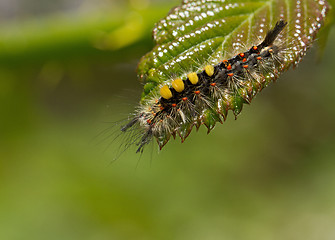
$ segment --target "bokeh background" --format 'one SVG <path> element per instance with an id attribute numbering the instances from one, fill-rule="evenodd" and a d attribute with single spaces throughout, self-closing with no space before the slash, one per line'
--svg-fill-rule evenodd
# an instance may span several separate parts
<path id="1" fill-rule="evenodd" d="M 331 28 L 322 59 L 317 48 L 313 48 L 297 69 L 291 70 L 257 96 L 251 105 L 245 107 L 237 121 L 231 116 L 208 136 L 204 128 L 197 133 L 193 132 L 186 142 L 172 141 L 158 154 L 157 145 L 149 146 L 141 158 L 132 148 L 113 162 L 119 145 L 109 139 L 101 143 L 94 138 L 101 131 L 112 126 L 112 122 L 125 118 L 134 108 L 140 96 L 142 87 L 136 79 L 136 66 L 141 56 L 152 49 L 151 30 L 155 22 L 166 15 L 170 8 L 180 1 L 134 0 L 125 1 L 101 0 L 94 1 L 82 0 L 0 0 L 0 239 L 7 240 L 31 239 L 66 240 L 110 240 L 150 239 L 169 240 L 217 240 L 221 239 L 248 240 L 335 240 L 335 64 L 335 29 Z"/>

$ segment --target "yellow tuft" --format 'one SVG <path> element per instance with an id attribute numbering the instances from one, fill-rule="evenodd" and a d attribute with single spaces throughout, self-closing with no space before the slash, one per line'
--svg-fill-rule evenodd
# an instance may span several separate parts
<path id="1" fill-rule="evenodd" d="M 167 85 L 163 86 L 160 90 L 160 94 L 163 98 L 168 100 L 168 99 L 172 98 L 172 93 Z"/>
<path id="2" fill-rule="evenodd" d="M 212 76 L 214 75 L 214 67 L 211 65 L 207 65 L 204 70 L 205 70 L 206 74 L 211 77 Z"/>
<path id="3" fill-rule="evenodd" d="M 196 73 L 194 72 L 191 73 L 187 75 L 187 76 L 190 82 L 194 85 L 198 83 L 199 79 Z"/>
<path id="4" fill-rule="evenodd" d="M 172 87 L 178 92 L 182 92 L 184 89 L 184 83 L 181 79 L 177 79 L 173 81 L 172 82 Z"/>

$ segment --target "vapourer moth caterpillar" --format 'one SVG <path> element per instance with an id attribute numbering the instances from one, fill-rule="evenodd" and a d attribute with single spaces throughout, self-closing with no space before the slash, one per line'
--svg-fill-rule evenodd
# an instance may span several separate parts
<path id="1" fill-rule="evenodd" d="M 234 0 L 230 1 L 220 0 L 204 0 L 200 1 L 190 0 L 185 0 L 180 6 L 173 9 L 166 18 L 162 19 L 156 26 L 153 32 L 156 45 L 153 50 L 143 57 L 138 68 L 139 79 L 144 83 L 144 90 L 140 104 L 127 123 L 121 127 L 121 132 L 127 135 L 127 142 L 122 145 L 126 149 L 132 145 L 137 145 L 137 152 L 142 152 L 144 148 L 152 139 L 156 139 L 160 149 L 173 137 L 179 136 L 184 141 L 193 129 L 205 125 L 210 132 L 217 122 L 224 122 L 230 109 L 236 117 L 240 113 L 244 104 L 249 102 L 264 88 L 271 82 L 276 80 L 282 72 L 299 63 L 306 52 L 312 45 L 318 31 L 324 22 L 328 7 L 326 1 L 320 0 L 301 0 L 287 1 L 281 0 L 263 1 L 250 1 Z"/>

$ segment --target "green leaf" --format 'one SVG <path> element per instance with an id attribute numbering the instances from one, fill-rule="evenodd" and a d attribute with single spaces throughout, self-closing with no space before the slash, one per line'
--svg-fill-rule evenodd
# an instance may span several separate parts
<path id="1" fill-rule="evenodd" d="M 221 60 L 233 57 L 237 53 L 245 51 L 254 44 L 258 44 L 264 37 L 266 33 L 278 20 L 283 19 L 288 22 L 286 33 L 288 39 L 296 39 L 298 43 L 296 47 L 294 55 L 285 64 L 281 70 L 286 70 L 292 65 L 296 65 L 314 41 L 317 32 L 322 24 L 328 9 L 328 3 L 323 0 L 299 0 L 295 1 L 287 0 L 205 0 L 201 1 L 195 0 L 185 0 L 181 5 L 171 10 L 169 14 L 157 24 L 152 33 L 156 44 L 152 51 L 143 57 L 138 68 L 138 74 L 141 81 L 150 86 L 150 91 L 146 90 L 143 95 L 142 102 L 156 94 L 163 83 L 169 82 L 174 78 L 185 78 L 187 73 L 201 69 L 207 64 L 216 64 Z M 254 96 L 259 90 L 279 76 L 268 76 L 263 86 L 257 88 L 250 97 Z"/>
<path id="2" fill-rule="evenodd" d="M 171 10 L 169 15 L 156 24 L 153 34 L 155 45 L 152 51 L 143 57 L 138 68 L 138 74 L 141 81 L 145 84 L 141 102 L 144 110 L 141 114 L 154 122 L 151 127 L 161 149 L 177 132 L 183 142 L 190 133 L 194 125 L 198 129 L 201 125 L 205 125 L 209 132 L 215 127 L 216 123 L 225 120 L 230 109 L 236 118 L 241 112 L 245 103 L 249 104 L 260 91 L 278 78 L 282 72 L 298 64 L 314 42 L 317 33 L 323 24 L 328 10 L 328 3 L 324 0 L 248 0 L 184 0 L 181 5 Z M 171 109 L 178 106 L 181 117 L 176 116 Z M 199 79 L 194 80 L 192 76 L 187 74 L 196 72 Z M 171 94 L 163 95 L 167 85 Z M 176 89 L 176 79 L 183 80 Z M 158 105 L 150 106 L 155 101 Z M 170 114 L 173 120 L 167 119 Z M 151 112 L 155 108 L 160 110 Z"/>

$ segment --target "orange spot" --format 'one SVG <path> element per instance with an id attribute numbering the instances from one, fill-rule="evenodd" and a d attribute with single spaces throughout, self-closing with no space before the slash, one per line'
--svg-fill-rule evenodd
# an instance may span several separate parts
<path id="1" fill-rule="evenodd" d="M 241 61 L 246 62 L 248 60 L 245 58 Z"/>
<path id="2" fill-rule="evenodd" d="M 256 50 L 259 48 L 257 46 L 253 46 L 253 49 Z"/>
<path id="3" fill-rule="evenodd" d="M 149 119 L 148 118 L 147 122 L 149 125 L 153 122 Z"/>
<path id="4" fill-rule="evenodd" d="M 273 51 L 273 49 L 269 49 L 269 53 L 272 53 Z"/>
<path id="5" fill-rule="evenodd" d="M 172 107 L 176 107 L 178 105 L 174 103 L 173 102 Z"/>
<path id="6" fill-rule="evenodd" d="M 228 64 L 228 60 L 223 60 L 222 63 L 223 63 L 226 68 Z"/>
<path id="7" fill-rule="evenodd" d="M 231 64 L 230 63 L 227 67 L 227 70 L 231 70 L 232 68 Z"/>
<path id="8" fill-rule="evenodd" d="M 245 69 L 249 67 L 248 65 L 243 65 L 243 69 L 244 67 Z"/>
<path id="9" fill-rule="evenodd" d="M 158 100 L 156 98 L 155 102 L 158 103 Z"/>
<path id="10" fill-rule="evenodd" d="M 186 100 L 189 98 L 185 97 L 181 99 L 184 101 L 188 101 Z"/>
<path id="11" fill-rule="evenodd" d="M 200 91 L 195 91 L 194 93 L 198 95 L 199 93 L 200 95 Z"/>
<path id="12" fill-rule="evenodd" d="M 214 87 L 215 85 L 216 87 L 216 83 L 211 83 L 210 85 Z"/>
<path id="13" fill-rule="evenodd" d="M 239 54 L 242 59 L 245 55 L 244 53 L 243 53 L 241 53 Z"/>
<path id="14" fill-rule="evenodd" d="M 261 60 L 263 58 L 259 56 L 258 58 L 257 56 L 257 60 Z"/>
<path id="15" fill-rule="evenodd" d="M 230 77 L 231 77 L 235 74 L 231 73 L 226 74 Z"/>
<path id="16" fill-rule="evenodd" d="M 161 111 L 164 110 L 164 107 L 160 106 L 160 109 Z"/>

